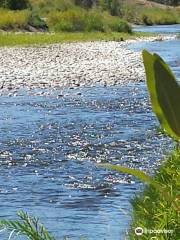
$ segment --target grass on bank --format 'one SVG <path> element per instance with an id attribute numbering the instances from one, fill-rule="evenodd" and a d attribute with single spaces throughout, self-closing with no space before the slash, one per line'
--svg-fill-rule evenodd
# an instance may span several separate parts
<path id="1" fill-rule="evenodd" d="M 132 201 L 133 211 L 133 220 L 131 225 L 131 229 L 129 233 L 129 240 L 148 240 L 154 237 L 153 239 L 166 240 L 179 239 L 180 235 L 180 172 L 180 147 L 176 148 L 172 154 L 163 162 L 154 178 L 158 183 L 162 184 L 169 193 L 173 199 L 176 199 L 176 205 L 179 206 L 179 211 L 174 206 L 172 202 L 168 202 L 163 196 L 163 195 L 156 190 L 152 185 L 148 185 L 143 192 Z M 164 232 L 160 233 L 150 232 L 142 234 L 144 235 L 138 236 L 135 233 L 135 229 L 140 226 L 144 231 L 149 230 L 159 230 Z M 170 230 L 169 234 L 164 231 L 165 230 Z"/>
<path id="2" fill-rule="evenodd" d="M 0 46 L 8 46 L 25 45 L 44 44 L 48 44 L 64 42 L 86 41 L 107 40 L 107 41 L 112 40 L 118 41 L 122 38 L 124 39 L 122 40 L 133 39 L 139 37 L 145 37 L 152 36 L 155 34 L 149 33 L 142 33 L 140 32 L 128 34 L 129 33 L 108 32 L 109 33 L 97 32 L 80 32 L 72 33 L 68 32 L 54 33 L 22 33 L 20 32 L 16 33 L 8 32 L 10 33 L 5 32 L 1 32 L 3 33 L 0 33 Z"/>

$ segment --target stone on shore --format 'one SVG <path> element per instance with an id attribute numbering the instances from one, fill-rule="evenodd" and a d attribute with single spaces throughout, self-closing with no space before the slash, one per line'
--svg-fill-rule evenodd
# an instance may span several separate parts
<path id="1" fill-rule="evenodd" d="M 73 43 L 63 43 L 44 46 L 16 47 L 0 47 L 0 82 L 1 92 L 4 88 L 9 91 L 24 87 L 29 89 L 34 88 L 54 88 L 88 86 L 99 84 L 104 86 L 120 84 L 131 81 L 142 81 L 145 79 L 144 70 L 142 62 L 141 53 L 132 51 L 127 48 L 128 44 L 134 40 L 124 41 L 126 42 L 106 41 L 85 42 Z M 154 37 L 146 39 L 152 41 L 157 39 Z"/>

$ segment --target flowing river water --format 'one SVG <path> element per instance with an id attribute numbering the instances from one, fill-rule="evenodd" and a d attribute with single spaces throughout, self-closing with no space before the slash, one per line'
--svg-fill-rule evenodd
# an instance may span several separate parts
<path id="1" fill-rule="evenodd" d="M 168 151 L 171 141 L 157 132 L 157 122 L 150 108 L 145 83 L 129 83 L 121 86 L 103 87 L 99 86 L 93 87 L 82 87 L 78 89 L 64 89 L 63 97 L 57 98 L 58 92 L 52 92 L 46 96 L 39 96 L 22 91 L 18 96 L 0 96 L 0 218 L 15 218 L 17 210 L 22 209 L 40 218 L 47 228 L 59 240 L 66 236 L 74 240 L 83 237 L 90 240 L 124 240 L 126 231 L 131 218 L 131 210 L 130 199 L 142 188 L 142 184 L 134 178 L 127 175 L 114 172 L 96 166 L 101 161 L 126 164 L 127 166 L 139 168 L 151 173 L 158 165 L 161 158 Z M 178 39 L 169 41 L 137 43 L 128 47 L 138 51 L 144 48 L 160 53 L 171 66 L 177 77 L 180 77 L 180 43 Z M 173 26 L 167 26 L 165 32 L 173 32 Z M 0 239 L 8 239 L 6 233 L 0 233 Z"/>

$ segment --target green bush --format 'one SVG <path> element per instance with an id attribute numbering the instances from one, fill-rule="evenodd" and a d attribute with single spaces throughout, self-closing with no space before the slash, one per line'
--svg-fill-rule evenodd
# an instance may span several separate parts
<path id="1" fill-rule="evenodd" d="M 163 130 L 163 132 L 173 138 L 177 143 L 177 147 L 175 151 L 165 164 L 161 166 L 160 171 L 153 177 L 148 175 L 139 169 L 135 169 L 119 165 L 105 164 L 99 165 L 110 169 L 115 170 L 133 175 L 137 177 L 141 180 L 149 184 L 149 185 L 141 196 L 136 198 L 133 202 L 134 218 L 129 236 L 131 240 L 139 239 L 139 235 L 135 230 L 136 228 L 140 228 L 141 238 L 142 240 L 157 239 L 177 239 L 179 235 L 178 233 L 179 227 L 178 217 L 179 211 L 179 199 L 180 157 L 180 109 L 178 105 L 180 101 L 180 87 L 178 82 L 168 66 L 160 56 L 156 54 L 152 54 L 145 50 L 143 52 L 143 59 L 146 75 L 148 89 L 152 105 L 152 109 L 156 115 Z M 157 235 L 157 230 L 161 230 L 161 234 Z M 163 232 L 171 229 L 171 233 Z M 148 232 L 148 230 L 153 230 L 156 232 Z"/>
<path id="2" fill-rule="evenodd" d="M 105 25 L 107 25 L 107 27 L 110 31 L 117 32 L 126 32 L 131 33 L 132 31 L 132 29 L 130 25 L 124 20 L 116 16 L 110 16 L 109 14 L 105 14 L 104 12 L 104 15 Z"/>
<path id="3" fill-rule="evenodd" d="M 54 12 L 51 12 L 48 17 L 48 24 L 50 27 L 52 29 L 56 31 L 65 31 L 69 32 L 80 31 L 84 31 L 85 29 L 85 10 L 77 9 L 72 9 L 62 12 L 58 11 Z"/>
<path id="4" fill-rule="evenodd" d="M 86 14 L 85 21 L 86 25 L 86 29 L 84 30 L 89 31 L 97 31 L 104 32 L 106 31 L 106 27 L 104 23 L 103 14 L 96 10 L 92 10 L 87 13 Z"/>
<path id="5" fill-rule="evenodd" d="M 108 31 L 125 32 L 131 32 L 131 28 L 127 22 L 117 17 L 112 16 L 107 13 L 98 11 L 99 10 L 91 10 L 87 11 L 87 10 L 80 8 L 73 8 L 75 9 L 70 9 L 66 11 L 58 11 L 52 12 L 48 15 L 48 19 L 47 22 L 50 29 L 56 31 L 65 31 L 69 32 L 82 31 L 99 31 L 104 32 Z"/>
<path id="6" fill-rule="evenodd" d="M 13 11 L 5 9 L 0 9 L 0 28 L 3 29 L 8 29 L 23 28 L 27 26 L 29 19 L 30 15 L 30 11 L 26 10 L 17 11 Z"/>
<path id="7" fill-rule="evenodd" d="M 133 22 L 137 24 L 153 25 L 154 24 L 169 24 L 180 23 L 180 9 L 164 8 L 150 7 L 144 8 L 146 7 L 139 6 L 135 4 L 124 4 L 122 8 L 121 9 L 121 16 L 125 19 L 130 22 Z"/>
<path id="8" fill-rule="evenodd" d="M 171 24 L 180 22 L 180 10 L 164 9 L 154 8 L 150 8 L 148 9 L 144 8 L 139 11 L 139 22 L 143 23 L 147 25 L 160 24 Z"/>
<path id="9" fill-rule="evenodd" d="M 132 200 L 133 212 L 133 217 L 129 233 L 129 240 L 136 240 L 140 239 L 144 240 L 148 240 L 154 237 L 154 239 L 166 240 L 171 239 L 179 239 L 179 212 L 169 200 L 168 202 L 158 190 L 151 185 L 148 185 L 142 193 L 137 196 Z M 160 168 L 158 173 L 155 175 L 154 179 L 160 184 L 165 187 L 164 192 L 169 192 L 172 198 L 176 199 L 177 206 L 179 206 L 179 194 L 180 162 L 180 148 L 177 148 L 166 160 Z M 141 236 L 137 236 L 135 233 L 135 228 L 140 227 L 144 230 L 144 234 Z M 163 232 L 158 234 L 156 233 L 146 233 L 144 229 L 159 230 Z M 166 233 L 162 231 L 165 230 L 171 230 L 171 233 Z"/>
<path id="10" fill-rule="evenodd" d="M 74 7 L 73 0 L 51 0 L 53 1 L 47 0 L 30 0 L 30 1 L 33 11 L 42 16 L 46 16 L 48 14 L 53 11 L 65 11 Z"/>

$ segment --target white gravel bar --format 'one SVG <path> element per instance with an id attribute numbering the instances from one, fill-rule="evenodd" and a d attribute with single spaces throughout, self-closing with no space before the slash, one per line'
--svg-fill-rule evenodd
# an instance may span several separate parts
<path id="1" fill-rule="evenodd" d="M 0 88 L 2 92 L 3 90 L 14 91 L 23 87 L 30 89 L 35 88 L 57 88 L 85 86 L 92 86 L 97 84 L 108 85 L 112 85 L 121 84 L 130 81 L 144 81 L 145 77 L 142 61 L 141 53 L 132 51 L 127 48 L 128 44 L 138 41 L 153 41 L 169 39 L 176 37 L 173 35 L 144 38 L 135 40 L 121 41 L 123 42 L 111 41 L 80 42 L 68 43 L 63 43 L 39 46 L 19 47 L 0 47 Z"/>

